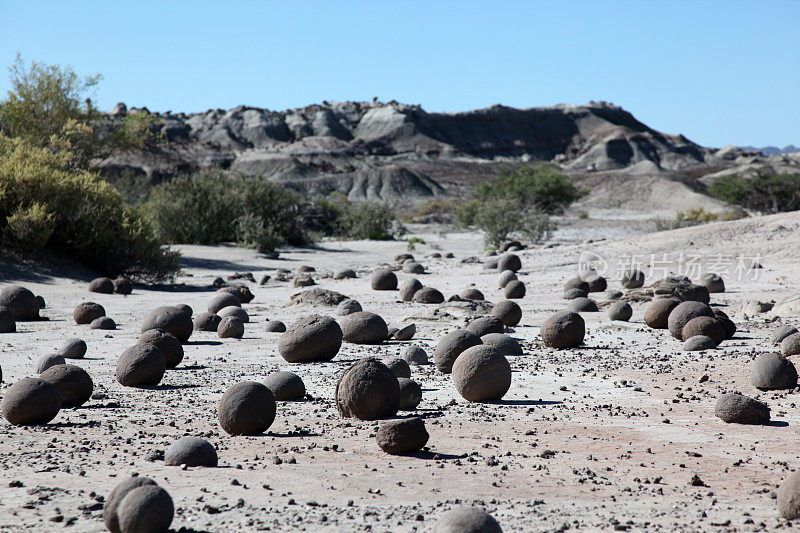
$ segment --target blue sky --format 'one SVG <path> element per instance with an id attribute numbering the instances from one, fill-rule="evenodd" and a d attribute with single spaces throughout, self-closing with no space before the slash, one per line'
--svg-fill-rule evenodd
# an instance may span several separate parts
<path id="1" fill-rule="evenodd" d="M 800 144 L 800 1 L 546 1 L 317 1 L 256 2 L 230 1 L 0 1 L 0 70 L 6 71 L 18 50 L 25 59 L 69 65 L 82 74 L 102 73 L 104 79 L 95 97 L 101 108 L 110 109 L 118 101 L 159 111 L 190 112 L 243 104 L 280 110 L 330 100 L 392 100 L 421 105 L 428 111 L 458 111 L 498 104 L 523 107 L 605 100 L 622 106 L 653 128 L 669 133 L 680 133 L 706 146 Z M 9 89 L 7 76 L 0 74 L 0 94 Z"/>

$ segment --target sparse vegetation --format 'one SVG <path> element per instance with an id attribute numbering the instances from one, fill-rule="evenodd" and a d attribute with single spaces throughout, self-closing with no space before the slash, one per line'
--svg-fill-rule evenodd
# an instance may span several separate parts
<path id="1" fill-rule="evenodd" d="M 424 239 L 417 237 L 412 237 L 408 239 L 407 240 L 407 250 L 410 251 L 415 251 L 416 249 L 416 245 L 419 244 L 423 245 L 427 243 Z"/>
<path id="2" fill-rule="evenodd" d="M 460 205 L 459 201 L 452 199 L 430 199 L 422 202 L 414 208 L 405 212 L 402 218 L 403 221 L 409 223 L 439 223 L 443 224 L 452 223 L 455 218 L 455 214 Z"/>
<path id="3" fill-rule="evenodd" d="M 400 237 L 405 233 L 405 229 L 396 216 L 393 208 L 386 203 L 368 202 L 353 202 L 349 200 L 342 194 L 335 193 L 327 198 L 319 200 L 315 203 L 322 212 L 328 221 L 326 235 L 346 239 L 389 240 Z"/>
<path id="4" fill-rule="evenodd" d="M 741 177 L 735 176 L 723 177 L 712 183 L 708 190 L 713 196 L 726 202 L 751 210 L 764 213 L 776 213 L 800 209 L 800 174 L 794 174 L 784 173 L 778 174 L 768 171 L 760 171 L 753 176 Z"/>
<path id="5" fill-rule="evenodd" d="M 743 217 L 739 213 L 731 212 L 725 213 L 721 215 L 707 211 L 701 207 L 697 207 L 684 211 L 678 211 L 673 219 L 666 219 L 658 218 L 654 219 L 656 230 L 661 231 L 677 229 L 685 227 L 689 227 L 717 221 L 735 220 Z"/>

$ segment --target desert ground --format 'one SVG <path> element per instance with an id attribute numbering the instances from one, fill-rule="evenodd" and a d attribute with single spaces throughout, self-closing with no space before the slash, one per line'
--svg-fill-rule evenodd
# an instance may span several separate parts
<path id="1" fill-rule="evenodd" d="M 597 219 L 591 212 L 588 219 L 563 224 L 547 246 L 522 250 L 523 319 L 510 333 L 525 347 L 523 356 L 511 356 L 512 386 L 501 402 L 467 403 L 434 365 L 412 366 L 412 377 L 423 387 L 423 399 L 416 411 L 398 414 L 423 416 L 430 436 L 426 451 L 408 456 L 386 455 L 375 442 L 377 423 L 340 418 L 333 401 L 337 376 L 356 360 L 367 356 L 396 357 L 411 343 L 423 347 L 431 358 L 439 337 L 488 311 L 488 305 L 430 305 L 401 302 L 396 291 L 372 291 L 368 279 L 373 269 L 408 251 L 406 242 L 325 241 L 312 248 L 284 250 L 276 260 L 232 246 L 180 246 L 186 267 L 174 286 L 136 287 L 130 296 L 88 293 L 89 273 L 2 263 L 2 283 L 21 283 L 46 300 L 45 321 L 18 323 L 19 332 L 0 336 L 3 387 L 35 373 L 36 361 L 73 335 L 85 339 L 90 349 L 84 359 L 70 362 L 86 369 L 95 381 L 94 397 L 81 408 L 63 409 L 51 424 L 23 428 L 0 422 L 0 531 L 103 531 L 102 500 L 119 481 L 135 473 L 150 477 L 171 494 L 177 510 L 171 528 L 184 531 L 432 531 L 439 516 L 459 502 L 484 506 L 507 531 L 617 530 L 622 531 L 765 531 L 792 527 L 776 512 L 775 489 L 800 463 L 796 446 L 800 416 L 794 391 L 761 393 L 749 384 L 749 365 L 758 353 L 775 350 L 767 337 L 780 324 L 799 325 L 799 318 L 769 312 L 746 317 L 740 310 L 747 300 L 778 301 L 797 291 L 799 213 L 715 223 L 662 233 L 643 233 L 644 221 Z M 710 298 L 736 322 L 738 333 L 715 350 L 685 353 L 667 330 L 650 330 L 642 320 L 647 303 L 633 303 L 634 315 L 629 323 L 610 321 L 605 312 L 583 314 L 588 330 L 582 347 L 560 351 L 542 346 L 538 328 L 550 315 L 566 308 L 561 285 L 574 275 L 584 251 L 607 259 L 609 288 L 621 290 L 618 265 L 636 256 L 649 283 L 674 272 L 697 278 L 706 271 L 719 271 L 727 290 Z M 251 318 L 242 339 L 218 339 L 215 333 L 193 332 L 180 367 L 168 370 L 160 386 L 148 389 L 125 388 L 113 378 L 117 356 L 137 340 L 144 315 L 156 306 L 184 303 L 200 313 L 214 292 L 213 280 L 239 272 L 273 276 L 265 285 L 247 283 L 256 298 L 244 306 Z M 313 267 L 317 286 L 347 295 L 393 324 L 414 322 L 418 330 L 413 340 L 373 346 L 346 344 L 329 363 L 287 364 L 276 351 L 279 334 L 263 331 L 268 318 L 289 323 L 312 312 L 335 316 L 335 308 L 288 305 L 291 296 L 304 290 L 274 279 L 276 268 Z M 416 277 L 449 297 L 472 285 L 492 303 L 503 299 L 495 270 L 486 270 L 481 236 L 425 226 L 410 226 L 411 233 L 426 240 L 412 252 L 429 272 Z M 244 380 L 258 381 L 279 368 L 301 375 L 311 396 L 305 401 L 279 402 L 276 421 L 262 437 L 228 436 L 216 421 L 216 401 L 229 386 Z M 726 424 L 713 415 L 717 398 L 728 391 L 738 391 L 768 403 L 773 422 L 760 426 Z M 205 437 L 218 449 L 218 468 L 165 467 L 162 452 L 183 434 Z M 72 321 L 72 309 L 83 300 L 99 302 L 117 323 L 116 331 L 91 330 Z M 335 280 L 329 275 L 339 267 L 355 268 L 357 279 Z M 685 257 L 699 257 L 699 270 L 679 271 Z M 454 258 L 426 258 L 432 252 L 453 252 Z M 729 257 L 747 266 L 739 271 L 720 257 Z"/>

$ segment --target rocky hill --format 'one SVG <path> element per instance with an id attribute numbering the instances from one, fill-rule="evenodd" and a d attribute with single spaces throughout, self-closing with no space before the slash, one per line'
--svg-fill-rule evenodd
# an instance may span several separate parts
<path id="1" fill-rule="evenodd" d="M 615 189 L 629 190 L 631 179 L 650 187 L 668 183 L 713 208 L 718 206 L 703 195 L 705 185 L 696 178 L 722 172 L 728 173 L 763 165 L 800 169 L 799 159 L 784 155 L 769 156 L 732 147 L 713 149 L 697 145 L 681 135 L 665 135 L 643 124 L 622 108 L 602 102 L 581 106 L 564 105 L 519 109 L 496 105 L 485 109 L 455 113 L 428 113 L 419 106 L 374 102 L 325 103 L 281 112 L 242 106 L 229 110 L 214 110 L 193 114 L 157 114 L 166 142 L 151 150 L 118 155 L 99 163 L 99 168 L 111 179 L 128 173 L 157 183 L 174 175 L 216 165 L 232 171 L 265 175 L 310 195 L 324 195 L 339 190 L 353 199 L 411 200 L 461 193 L 471 182 L 491 176 L 500 166 L 542 161 L 556 163 L 579 181 L 591 182 L 598 207 L 620 207 L 608 204 L 621 201 Z M 128 111 L 122 103 L 108 115 L 114 121 Z M 671 209 L 668 198 L 660 198 L 665 208 Z M 592 204 L 592 193 L 584 200 Z"/>

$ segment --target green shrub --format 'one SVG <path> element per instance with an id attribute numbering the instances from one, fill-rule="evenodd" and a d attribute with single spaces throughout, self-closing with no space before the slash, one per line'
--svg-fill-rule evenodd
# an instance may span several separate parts
<path id="1" fill-rule="evenodd" d="M 60 152 L 41 148 L 22 138 L 10 138 L 0 134 L 0 228 L 5 246 L 14 249 L 45 250 L 62 254 L 109 275 L 121 274 L 146 282 L 171 278 L 180 268 L 180 256 L 162 247 L 151 227 L 139 211 L 125 204 L 119 193 L 96 173 L 72 168 L 73 157 L 66 143 Z"/>
<path id="2" fill-rule="evenodd" d="M 453 221 L 456 212 L 459 206 L 459 202 L 452 199 L 428 199 L 411 209 L 405 211 L 402 216 L 403 222 L 416 223 L 449 223 Z"/>
<path id="3" fill-rule="evenodd" d="M 515 200 L 525 208 L 532 207 L 547 214 L 557 214 L 581 196 L 568 177 L 557 169 L 549 165 L 535 165 L 512 168 L 507 167 L 500 170 L 495 179 L 478 183 L 471 195 L 473 199 L 484 201 L 491 199 L 506 198 Z"/>
<path id="4" fill-rule="evenodd" d="M 408 239 L 407 240 L 407 249 L 408 251 L 412 251 L 416 250 L 416 245 L 418 244 L 425 245 L 426 241 L 423 239 L 419 237 L 412 237 Z"/>
<path id="5" fill-rule="evenodd" d="M 484 233 L 484 239 L 488 247 L 496 247 L 516 236 L 521 235 L 536 243 L 542 242 L 550 235 L 552 228 L 547 214 L 534 208 L 522 209 L 518 201 L 508 198 L 495 198 L 474 204 L 476 209 L 472 215 L 473 224 Z"/>
<path id="6" fill-rule="evenodd" d="M 791 211 L 800 209 L 800 174 L 793 174 L 785 173 L 777 174 L 767 171 L 760 171 L 755 176 L 743 177 L 730 176 L 721 178 L 711 184 L 709 191 L 713 196 L 726 202 L 759 212 L 772 213 Z"/>
<path id="7" fill-rule="evenodd" d="M 741 214 L 733 212 L 728 212 L 721 215 L 707 211 L 702 207 L 697 207 L 684 211 L 678 211 L 673 219 L 668 219 L 656 218 L 654 221 L 657 231 L 661 231 L 677 229 L 685 227 L 690 227 L 717 221 L 728 221 L 742 218 Z"/>
<path id="8" fill-rule="evenodd" d="M 319 218 L 315 222 L 317 227 L 324 228 L 322 233 L 327 236 L 345 239 L 389 240 L 402 236 L 405 229 L 397 218 L 393 208 L 386 203 L 368 202 L 352 202 L 340 193 L 333 193 L 328 198 L 318 199 L 313 203 Z"/>

